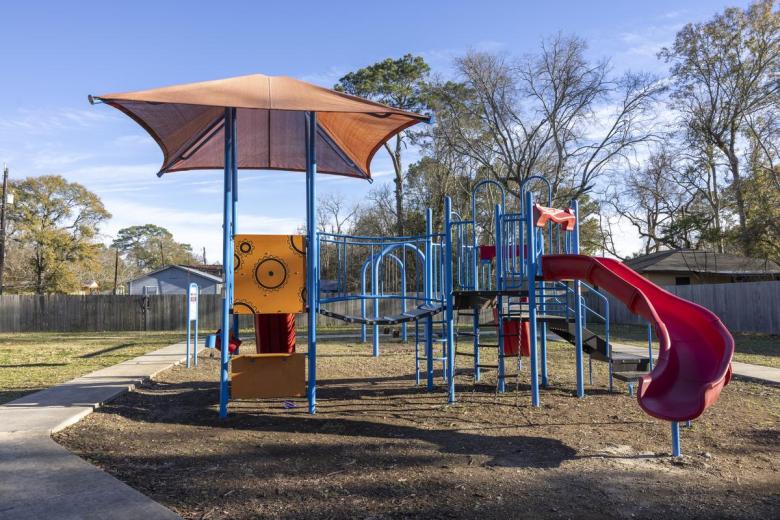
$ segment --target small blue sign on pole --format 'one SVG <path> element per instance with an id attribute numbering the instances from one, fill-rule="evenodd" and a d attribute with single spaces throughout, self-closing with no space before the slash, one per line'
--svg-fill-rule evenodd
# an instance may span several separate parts
<path id="1" fill-rule="evenodd" d="M 190 283 L 187 295 L 188 300 L 187 309 L 187 335 L 186 358 L 186 367 L 190 368 L 192 363 L 197 368 L 198 356 L 198 311 L 199 289 L 197 283 Z M 194 323 L 194 337 L 191 333 L 193 330 L 193 321 Z M 192 358 L 191 355 L 191 339 L 192 341 Z"/>

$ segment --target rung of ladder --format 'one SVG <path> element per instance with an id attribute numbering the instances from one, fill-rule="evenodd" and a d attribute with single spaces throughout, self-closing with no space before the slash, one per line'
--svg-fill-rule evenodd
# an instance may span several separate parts
<path id="1" fill-rule="evenodd" d="M 486 365 L 480 364 L 476 366 L 481 369 L 498 369 L 498 365 Z"/>
<path id="2" fill-rule="evenodd" d="M 481 348 L 498 348 L 498 345 L 496 344 L 478 344 L 478 347 Z"/>
<path id="3" fill-rule="evenodd" d="M 475 357 L 474 353 L 472 352 L 468 352 L 456 351 L 456 355 L 471 357 Z"/>

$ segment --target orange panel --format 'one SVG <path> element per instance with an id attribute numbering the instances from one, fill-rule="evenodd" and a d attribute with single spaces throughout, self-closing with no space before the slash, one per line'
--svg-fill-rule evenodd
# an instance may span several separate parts
<path id="1" fill-rule="evenodd" d="M 301 353 L 292 354 L 256 354 L 235 356 L 231 362 L 231 399 L 248 399 L 290 397 L 302 397 L 306 395 L 305 362 L 306 355 Z"/>
<path id="2" fill-rule="evenodd" d="M 305 312 L 306 261 L 304 236 L 298 235 L 249 235 L 241 234 L 234 237 L 235 249 L 235 287 L 234 314 L 293 314 Z"/>

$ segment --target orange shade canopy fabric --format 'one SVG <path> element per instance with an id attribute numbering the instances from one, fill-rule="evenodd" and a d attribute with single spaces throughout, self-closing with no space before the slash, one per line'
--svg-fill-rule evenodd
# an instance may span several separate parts
<path id="1" fill-rule="evenodd" d="M 120 110 L 135 120 L 155 139 L 163 151 L 164 159 L 158 175 L 170 172 L 198 169 L 220 169 L 224 167 L 224 126 L 225 108 L 235 108 L 237 129 L 237 164 L 239 169 L 269 169 L 306 171 L 305 134 L 306 112 L 317 112 L 316 160 L 318 172 L 371 179 L 370 163 L 377 150 L 392 136 L 416 123 L 429 121 L 428 116 L 405 111 L 287 77 L 256 74 L 225 79 L 178 85 L 134 92 L 110 94 L 92 97 Z"/>

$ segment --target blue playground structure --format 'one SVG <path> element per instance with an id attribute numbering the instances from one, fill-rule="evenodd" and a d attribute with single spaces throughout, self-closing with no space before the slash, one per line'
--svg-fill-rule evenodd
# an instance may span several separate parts
<path id="1" fill-rule="evenodd" d="M 534 406 L 540 406 L 539 386 L 548 386 L 547 348 L 548 332 L 554 332 L 577 345 L 577 395 L 584 396 L 584 353 L 588 353 L 591 364 L 594 354 L 610 358 L 608 311 L 602 314 L 587 305 L 581 293 L 584 286 L 608 306 L 608 299 L 594 288 L 578 280 L 570 283 L 540 280 L 540 259 L 543 254 L 577 254 L 579 250 L 579 224 L 577 220 L 577 201 L 572 201 L 571 230 L 551 221 L 540 227 L 534 214 L 535 197 L 530 185 L 539 186 L 541 198 L 550 206 L 552 201 L 550 184 L 544 177 L 534 176 L 522 183 L 519 194 L 510 194 L 515 207 L 509 207 L 504 187 L 492 180 L 484 180 L 476 184 L 471 193 L 471 216 L 465 219 L 451 210 L 451 199 L 444 200 L 444 228 L 441 233 L 432 231 L 432 210 L 426 213 L 426 234 L 418 236 L 396 237 L 365 237 L 327 233 L 316 233 L 318 257 L 315 269 L 322 274 L 315 304 L 319 314 L 361 325 L 361 341 L 366 342 L 370 325 L 373 355 L 380 356 L 380 326 L 400 325 L 399 335 L 402 341 L 408 340 L 408 323 L 414 321 L 415 379 L 419 385 L 423 373 L 429 390 L 434 388 L 435 365 L 440 362 L 449 402 L 455 402 L 455 358 L 462 355 L 473 358 L 472 380 L 479 383 L 483 370 L 496 370 L 497 392 L 506 392 L 507 357 L 519 357 L 498 346 L 514 340 L 503 325 L 511 321 L 527 323 L 529 336 L 531 401 Z M 490 218 L 480 220 L 477 216 L 478 195 L 486 189 L 496 190 L 498 201 Z M 602 345 L 582 344 L 588 319 L 603 332 Z M 360 313 L 346 314 L 332 309 L 335 302 L 358 302 Z M 498 352 L 496 365 L 484 365 L 482 353 L 487 348 Z M 456 350 L 456 338 L 471 337 L 471 352 Z M 648 358 L 625 357 L 623 366 L 630 360 L 633 369 L 650 362 Z M 486 343 L 486 326 L 497 335 L 497 343 Z M 494 315 L 486 320 L 485 309 L 494 309 Z M 482 253 L 486 250 L 499 251 L 491 257 Z M 610 362 L 610 386 L 615 367 Z"/>
<path id="2" fill-rule="evenodd" d="M 451 197 L 444 197 L 441 229 L 434 229 L 431 209 L 427 210 L 424 234 L 400 237 L 353 236 L 318 232 L 316 200 L 318 162 L 322 173 L 369 179 L 371 158 L 387 139 L 416 123 L 431 122 L 431 118 L 283 77 L 257 75 L 94 97 L 89 101 L 109 104 L 136 120 L 160 143 L 164 158 L 159 174 L 196 169 L 223 169 L 223 262 L 225 274 L 222 308 L 221 346 L 229 346 L 231 337 L 238 339 L 236 312 L 245 306 L 255 315 L 307 312 L 307 378 L 300 353 L 259 354 L 257 366 L 266 369 L 266 382 L 278 375 L 283 365 L 297 376 L 278 379 L 278 388 L 294 380 L 285 396 L 306 394 L 310 414 L 317 411 L 317 319 L 319 314 L 360 325 L 364 342 L 371 326 L 373 355 L 380 356 L 380 327 L 398 325 L 401 340 L 408 340 L 409 326 L 414 326 L 416 383 L 425 375 L 427 391 L 435 390 L 435 364 L 440 364 L 448 402 L 456 402 L 456 376 L 469 373 L 456 373 L 456 356 L 471 356 L 471 379 L 478 384 L 486 371 L 496 371 L 496 392 L 507 392 L 507 358 L 517 357 L 528 356 L 532 407 L 541 406 L 540 388 L 548 386 L 547 342 L 551 333 L 575 346 L 577 397 L 585 396 L 584 357 L 609 364 L 609 389 L 615 379 L 627 382 L 645 413 L 671 422 L 673 454 L 680 455 L 679 422 L 695 419 L 714 402 L 730 379 L 734 340 L 715 314 L 662 290 L 616 260 L 580 255 L 580 223 L 578 202 L 574 199 L 566 209 L 553 209 L 551 184 L 543 176 L 529 176 L 512 192 L 494 180 L 479 181 L 471 192 L 471 216 L 453 212 Z M 235 249 L 238 195 L 238 169 L 305 170 L 306 202 L 306 244 L 296 249 L 289 260 L 301 263 L 294 275 L 301 281 L 305 255 L 305 281 L 282 306 L 278 291 L 289 273 L 280 260 L 274 260 L 282 268 L 253 269 L 256 284 L 269 290 L 261 303 L 236 300 L 236 271 L 242 262 Z M 613 351 L 610 341 L 609 302 L 600 289 L 604 289 L 648 322 L 648 354 L 640 356 Z M 219 417 L 226 417 L 231 393 L 231 348 L 221 348 Z M 486 349 L 497 350 L 495 366 L 484 363 Z M 470 352 L 457 351 L 457 338 L 469 338 Z M 652 332 L 658 338 L 658 363 L 653 363 Z M 488 344 L 486 327 L 495 327 L 497 342 Z M 255 308 L 273 302 L 265 311 Z"/>

